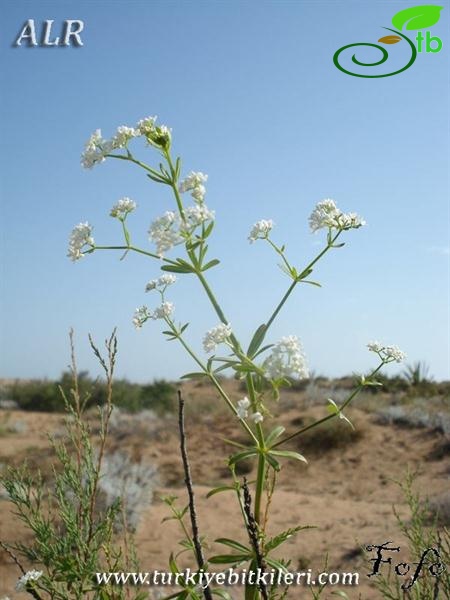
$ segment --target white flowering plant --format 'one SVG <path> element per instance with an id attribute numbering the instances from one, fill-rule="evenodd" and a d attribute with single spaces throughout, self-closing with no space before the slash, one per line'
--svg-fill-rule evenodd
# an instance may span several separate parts
<path id="1" fill-rule="evenodd" d="M 273 550 L 302 528 L 296 527 L 271 538 L 266 534 L 267 520 L 263 514 L 264 495 L 273 493 L 270 484 L 271 478 L 287 460 L 307 461 L 304 456 L 285 447 L 289 441 L 333 418 L 339 417 L 352 426 L 344 411 L 364 387 L 378 384 L 374 376 L 386 364 L 403 359 L 404 355 L 398 348 L 371 342 L 368 346 L 380 359 L 369 376 L 361 377 L 351 394 L 340 406 L 330 398 L 323 418 L 287 436 L 284 427 L 276 423 L 271 413 L 270 403 L 277 398 L 282 387 L 309 377 L 307 363 L 299 338 L 289 334 L 274 342 L 268 341 L 272 325 L 293 292 L 303 284 L 321 286 L 310 278 L 317 264 L 327 253 L 343 247 L 342 236 L 365 225 L 365 221 L 355 213 L 343 213 L 332 199 L 323 200 L 313 209 L 309 220 L 311 232 L 325 231 L 325 242 L 319 253 L 304 266 L 298 267 L 288 258 L 285 245 L 279 245 L 272 237 L 274 222 L 270 219 L 259 220 L 251 227 L 248 237 L 249 242 L 267 243 L 281 260 L 281 266 L 289 284 L 269 317 L 257 327 L 250 340 L 245 343 L 232 326 L 226 313 L 207 280 L 207 271 L 218 266 L 220 261 L 209 255 L 208 240 L 215 226 L 215 213 L 205 204 L 207 175 L 193 170 L 183 179 L 181 159 L 172 156 L 172 135 L 170 127 L 157 125 L 156 116 L 140 120 L 135 127 L 120 126 L 110 140 L 103 138 L 99 129 L 88 140 L 82 156 L 82 165 L 89 169 L 111 158 L 136 165 L 155 183 L 167 187 L 174 199 L 164 214 L 153 219 L 148 230 L 150 246 L 145 249 L 132 244 L 127 218 L 138 206 L 128 198 L 121 199 L 112 208 L 110 214 L 122 223 L 123 242 L 113 245 L 96 244 L 92 234 L 93 228 L 88 222 L 78 224 L 71 233 L 68 256 L 74 261 L 101 250 L 116 250 L 124 253 L 135 252 L 154 261 L 155 269 L 164 272 L 146 285 L 145 292 L 159 293 L 159 303 L 154 309 L 144 305 L 137 309 L 132 320 L 136 328 L 141 329 L 148 320 L 161 320 L 164 324 L 163 334 L 169 340 L 179 342 L 194 362 L 195 370 L 182 376 L 188 379 L 207 378 L 228 407 L 232 417 L 243 430 L 248 440 L 246 444 L 230 441 L 237 451 L 228 457 L 232 481 L 230 485 L 212 490 L 212 494 L 227 490 L 235 490 L 249 544 L 226 538 L 219 540 L 231 553 L 208 558 L 205 562 L 197 560 L 199 572 L 211 565 L 234 565 L 247 564 L 249 570 L 270 568 L 285 571 L 287 562 L 272 557 Z M 195 276 L 209 301 L 217 322 L 203 337 L 204 358 L 187 340 L 188 323 L 177 323 L 174 319 L 174 305 L 167 297 L 176 277 Z M 230 371 L 245 383 L 246 395 L 235 403 L 222 386 L 219 375 Z M 285 597 L 286 592 L 275 587 L 247 583 L 245 600 Z M 252 490 L 236 477 L 236 464 L 247 459 L 257 460 L 257 475 Z M 159 156 L 159 167 L 152 166 L 137 158 L 131 148 L 137 138 L 142 138 Z M 223 590 L 200 589 L 186 584 L 175 598 L 225 597 Z M 182 512 L 174 508 L 173 498 L 166 501 L 177 519 L 182 520 Z M 198 548 L 188 539 L 184 541 L 198 559 Z M 172 556 L 171 569 L 179 569 Z"/>

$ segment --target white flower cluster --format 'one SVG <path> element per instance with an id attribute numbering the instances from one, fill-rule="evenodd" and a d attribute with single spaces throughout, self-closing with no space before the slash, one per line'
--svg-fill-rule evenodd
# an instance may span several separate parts
<path id="1" fill-rule="evenodd" d="M 185 219 L 181 222 L 180 227 L 181 231 L 187 233 L 191 233 L 195 228 L 199 226 L 203 223 L 207 221 L 213 220 L 215 217 L 215 212 L 211 210 L 204 204 L 194 205 L 196 206 L 187 207 L 184 211 Z"/>
<path id="2" fill-rule="evenodd" d="M 18 592 L 25 591 L 29 582 L 36 581 L 42 576 L 43 572 L 35 570 L 30 570 L 20 577 L 16 585 L 16 589 Z"/>
<path id="3" fill-rule="evenodd" d="M 207 175 L 200 172 L 192 172 L 180 183 L 179 188 L 180 193 L 191 191 L 191 195 L 197 202 L 202 203 L 204 199 L 206 193 L 206 189 L 204 185 L 208 179 Z"/>
<path id="4" fill-rule="evenodd" d="M 373 352 L 379 355 L 382 360 L 386 362 L 394 362 L 400 363 L 406 358 L 406 354 L 402 351 L 395 345 L 389 345 L 385 346 L 376 341 L 372 341 L 367 344 L 368 349 Z"/>
<path id="5" fill-rule="evenodd" d="M 248 398 L 245 397 L 237 402 L 237 406 L 236 413 L 238 418 L 242 420 L 248 418 L 249 415 L 248 410 L 251 404 Z M 260 412 L 255 412 L 250 415 L 250 418 L 253 420 L 255 424 L 262 422 L 264 418 Z"/>
<path id="6" fill-rule="evenodd" d="M 258 239 L 266 239 L 272 229 L 274 224 L 272 220 L 261 220 L 256 222 L 252 228 L 248 237 L 251 244 Z"/>
<path id="7" fill-rule="evenodd" d="M 156 244 L 156 251 L 158 255 L 162 256 L 165 252 L 169 250 L 174 246 L 182 242 L 183 239 L 178 229 L 178 223 L 179 219 L 175 212 L 171 211 L 166 211 L 163 215 L 154 220 L 151 224 L 148 232 L 149 234 L 150 240 Z"/>
<path id="8" fill-rule="evenodd" d="M 118 127 L 115 134 L 111 140 L 111 150 L 126 148 L 130 140 L 139 135 L 138 129 L 123 125 Z"/>
<path id="9" fill-rule="evenodd" d="M 164 274 L 157 279 L 151 280 L 146 286 L 145 291 L 148 292 L 157 289 L 163 292 L 167 287 L 167 286 L 171 285 L 176 282 L 176 277 L 171 274 Z"/>
<path id="10" fill-rule="evenodd" d="M 139 134 L 145 136 L 152 134 L 155 128 L 155 124 L 158 116 L 150 116 L 142 119 L 138 121 L 136 128 Z"/>
<path id="11" fill-rule="evenodd" d="M 110 216 L 116 218 L 123 219 L 130 213 L 136 209 L 136 202 L 127 197 L 124 197 L 117 202 L 111 209 Z"/>
<path id="12" fill-rule="evenodd" d="M 184 236 L 191 234 L 198 226 L 207 221 L 214 219 L 214 211 L 209 210 L 205 204 L 188 207 L 184 210 L 184 220 L 173 211 L 167 211 L 151 223 L 148 233 L 151 241 L 156 244 L 156 253 L 161 256 L 166 252 L 176 245 L 184 241 Z"/>
<path id="13" fill-rule="evenodd" d="M 306 360 L 301 348 L 299 340 L 296 336 L 291 335 L 283 338 L 273 347 L 271 353 L 266 359 L 263 364 L 263 368 L 270 379 L 278 379 L 287 377 L 291 377 L 299 379 L 304 379 L 309 377 L 308 369 L 306 364 Z"/>
<path id="14" fill-rule="evenodd" d="M 78 260 L 83 257 L 82 249 L 86 246 L 93 246 L 95 242 L 92 236 L 92 226 L 87 222 L 83 223 L 80 223 L 74 227 L 71 233 L 69 241 L 69 247 L 67 256 L 73 261 Z"/>
<path id="15" fill-rule="evenodd" d="M 217 326 L 209 330 L 204 337 L 203 342 L 203 346 L 206 353 L 210 353 L 215 351 L 217 345 L 221 343 L 226 342 L 232 333 L 232 327 L 228 324 L 226 325 L 221 323 Z"/>
<path id="16" fill-rule="evenodd" d="M 143 307 L 137 308 L 133 317 L 132 321 L 136 329 L 140 329 L 147 320 L 151 319 L 155 320 L 168 318 L 172 315 L 174 310 L 174 306 L 172 302 L 165 301 L 158 307 L 154 311 L 150 311 L 148 307 L 144 305 Z"/>
<path id="17" fill-rule="evenodd" d="M 91 136 L 87 142 L 81 157 L 81 163 L 84 168 L 90 169 L 97 164 L 103 162 L 108 154 L 115 150 L 126 148 L 131 139 L 140 136 L 144 136 L 148 142 L 160 148 L 165 148 L 170 145 L 171 135 L 170 129 L 164 125 L 156 126 L 156 117 L 148 117 L 139 121 L 135 128 L 123 125 L 118 127 L 111 139 L 104 139 L 100 129 L 97 129 Z"/>
<path id="18" fill-rule="evenodd" d="M 106 140 L 102 139 L 101 130 L 97 129 L 91 136 L 85 145 L 85 148 L 81 157 L 81 163 L 84 168 L 90 169 L 95 165 L 104 161 L 106 155 L 111 151 L 111 147 Z"/>
<path id="19" fill-rule="evenodd" d="M 359 228 L 367 223 L 359 216 L 355 213 L 343 213 L 336 205 L 333 199 L 325 199 L 317 204 L 315 208 L 312 212 L 309 219 L 310 227 L 312 232 L 318 231 L 320 229 L 325 228 L 329 228 L 341 230 L 346 230 L 354 228 Z"/>
<path id="20" fill-rule="evenodd" d="M 137 135 L 141 135 L 145 137 L 148 143 L 159 148 L 167 148 L 170 146 L 171 138 L 171 129 L 164 125 L 158 126 L 156 124 L 157 116 L 149 116 L 139 121 L 136 127 Z"/>
<path id="21" fill-rule="evenodd" d="M 130 140 L 139 135 L 138 130 L 127 126 L 119 126 L 113 136 L 110 140 L 104 139 L 100 129 L 97 129 L 91 136 L 86 144 L 81 157 L 81 163 L 83 167 L 89 169 L 105 160 L 106 156 L 115 150 L 127 147 Z"/>

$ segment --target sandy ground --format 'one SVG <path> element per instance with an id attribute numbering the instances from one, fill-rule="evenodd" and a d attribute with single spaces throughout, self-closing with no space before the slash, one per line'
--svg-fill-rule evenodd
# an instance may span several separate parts
<path id="1" fill-rule="evenodd" d="M 359 550 L 361 546 L 392 541 L 403 547 L 408 560 L 408 552 L 392 511 L 394 502 L 403 517 L 408 518 L 408 511 L 400 490 L 393 480 L 403 480 L 408 468 L 418 471 L 416 487 L 421 494 L 433 497 L 449 490 L 450 458 L 435 451 L 443 445 L 442 435 L 428 429 L 406 428 L 378 424 L 373 414 L 352 408 L 351 417 L 361 436 L 341 448 L 317 447 L 304 449 L 297 441 L 290 447 L 304 453 L 308 459 L 308 465 L 295 461 L 285 463 L 279 477 L 277 490 L 271 507 L 269 533 L 274 534 L 297 525 L 315 525 L 314 529 L 302 531 L 282 547 L 284 557 L 292 559 L 292 570 L 312 569 L 313 573 L 320 572 L 328 553 L 328 571 L 359 572 L 360 586 L 353 588 L 331 588 L 321 598 L 333 600 L 332 589 L 344 589 L 351 600 L 375 600 L 381 596 L 371 585 L 367 576 L 372 567 Z M 176 420 L 172 418 L 162 419 L 124 417 L 112 432 L 110 451 L 119 448 L 128 452 L 135 461 L 148 461 L 158 466 L 158 482 L 152 503 L 142 515 L 136 536 L 138 553 L 143 571 L 166 568 L 169 554 L 179 548 L 180 533 L 175 522 L 160 523 L 169 511 L 159 496 L 169 494 L 178 495 L 182 506 L 185 502 Z M 243 439 L 235 421 L 226 414 L 201 412 L 201 417 L 187 416 L 188 442 L 201 531 L 207 534 L 209 556 L 221 548 L 213 540 L 219 537 L 232 537 L 246 543 L 235 498 L 232 492 L 217 495 L 206 500 L 206 493 L 213 487 L 230 482 L 225 460 L 230 448 L 221 438 Z M 2 463 L 17 463 L 26 457 L 32 465 L 47 464 L 51 459 L 45 431 L 61 431 L 63 420 L 61 415 L 13 411 L 8 419 L 26 423 L 26 431 L 0 436 L 0 454 Z M 11 505 L 4 498 L 0 503 L 0 540 L 26 539 L 22 528 L 10 511 Z M 323 408 L 315 407 L 300 410 L 291 399 L 279 417 L 289 433 L 297 428 L 305 416 L 324 416 Z M 0 554 L 0 598 L 7 593 L 11 599 L 22 597 L 11 593 L 18 574 L 16 568 L 5 554 Z M 303 599 L 312 598 L 307 590 L 298 588 L 289 597 Z M 249 464 L 247 478 L 254 478 L 255 467 Z M 243 594 L 236 590 L 231 594 L 238 600 Z"/>

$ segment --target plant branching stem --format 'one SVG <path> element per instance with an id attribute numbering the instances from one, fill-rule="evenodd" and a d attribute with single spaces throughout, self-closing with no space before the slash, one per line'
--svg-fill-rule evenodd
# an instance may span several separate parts
<path id="1" fill-rule="evenodd" d="M 296 278 L 291 284 L 282 299 L 273 312 L 266 325 L 266 334 L 269 327 L 270 327 L 282 308 L 296 286 L 301 280 Z M 341 231 L 337 231 L 339 232 L 334 236 L 323 250 L 303 269 L 303 272 L 307 271 L 313 267 L 330 249 L 341 233 Z"/>
<path id="2" fill-rule="evenodd" d="M 320 425 L 338 416 L 339 413 L 332 413 L 297 431 L 276 443 L 270 448 L 274 449 L 303 434 L 307 431 Z M 366 385 L 362 383 L 355 388 L 355 389 L 349 396 L 340 408 L 340 412 L 359 394 Z M 383 362 L 370 374 L 368 379 L 371 379 L 381 368 L 385 363 Z"/>

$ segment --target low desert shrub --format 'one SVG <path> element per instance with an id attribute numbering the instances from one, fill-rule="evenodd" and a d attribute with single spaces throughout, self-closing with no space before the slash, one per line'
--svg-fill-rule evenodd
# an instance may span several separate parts
<path id="1" fill-rule="evenodd" d="M 450 571 L 447 567 L 450 563 L 450 531 L 440 524 L 439 513 L 435 512 L 436 508 L 431 502 L 422 500 L 420 496 L 414 489 L 414 474 L 408 473 L 404 481 L 398 483 L 402 490 L 410 512 L 409 519 L 403 519 L 394 507 L 394 511 L 399 528 L 408 543 L 409 554 L 412 567 L 406 576 L 399 576 L 392 567 L 386 570 L 381 569 L 379 574 L 374 576 L 373 580 L 383 599 L 390 600 L 437 600 L 450 598 Z M 433 549 L 438 553 L 439 559 L 434 551 L 428 553 L 420 574 L 416 581 L 412 584 L 412 576 L 420 562 L 422 557 L 427 549 Z M 432 563 L 440 566 L 430 570 Z M 389 544 L 395 546 L 399 544 Z"/>
<path id="2" fill-rule="evenodd" d="M 67 413 L 65 437 L 51 441 L 56 457 L 52 480 L 44 481 L 40 473 L 24 464 L 17 468 L 10 467 L 0 478 L 17 517 L 31 534 L 31 541 L 26 543 L 3 540 L 0 544 L 22 572 L 16 588 L 39 600 L 142 600 L 148 596 L 138 591 L 98 583 L 95 578 L 95 572 L 112 571 L 132 571 L 138 568 L 132 540 L 125 527 L 121 539 L 115 539 L 115 524 L 120 520 L 126 524 L 127 513 L 121 496 L 124 490 L 115 478 L 115 489 L 110 490 L 102 507 L 98 498 L 111 470 L 111 457 L 105 461 L 108 437 L 109 421 L 113 408 L 112 381 L 116 356 L 116 338 L 114 333 L 107 342 L 107 359 L 103 358 L 91 340 L 91 345 L 106 374 L 106 400 L 99 412 L 100 427 L 97 439 L 91 434 L 90 428 L 83 418 L 89 395 L 81 395 L 75 361 L 72 334 L 72 386 L 68 395 L 61 388 L 62 402 Z M 139 484 L 133 481 L 134 488 Z"/>

